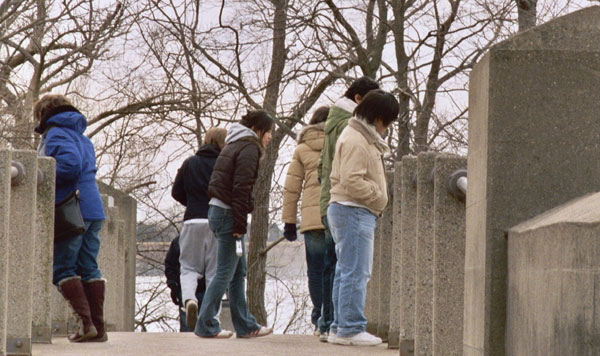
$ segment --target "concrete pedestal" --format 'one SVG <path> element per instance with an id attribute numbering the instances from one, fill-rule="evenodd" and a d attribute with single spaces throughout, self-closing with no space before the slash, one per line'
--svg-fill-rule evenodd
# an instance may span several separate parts
<path id="1" fill-rule="evenodd" d="M 416 183 L 417 165 L 417 157 L 405 156 L 402 160 L 401 183 L 401 233 L 400 250 L 401 254 L 400 259 L 401 262 L 400 297 L 399 344 L 401 356 L 411 356 L 414 352 L 415 328 L 416 300 L 416 287 L 415 283 L 416 275 L 416 247 L 417 225 L 417 187 Z"/>
<path id="2" fill-rule="evenodd" d="M 33 290 L 33 298 L 32 341 L 36 343 L 51 343 L 52 332 L 51 297 L 53 256 L 54 222 L 55 184 L 56 171 L 54 158 L 38 158 L 38 166 L 43 175 L 43 179 L 37 183 L 37 209 L 36 220 L 37 238 L 35 246 L 35 256 Z"/>
<path id="3" fill-rule="evenodd" d="M 465 273 L 465 328 L 463 346 L 464 356 L 505 356 L 507 263 L 506 231 L 511 227 L 571 199 L 600 189 L 600 121 L 597 116 L 600 111 L 600 38 L 600 7 L 594 6 L 556 19 L 518 35 L 493 47 L 475 67 L 471 74 L 469 96 L 469 127 L 468 180 Z"/>
<path id="4" fill-rule="evenodd" d="M 433 297 L 433 356 L 462 356 L 462 350 L 464 302 L 464 265 L 465 243 L 465 202 L 458 199 L 449 192 L 448 185 L 449 179 L 452 173 L 460 169 L 466 169 L 467 163 L 466 158 L 445 155 L 436 157 L 434 180 L 434 240 Z"/>
<path id="5" fill-rule="evenodd" d="M 6 356 L 6 329 L 7 313 L 8 275 L 8 260 L 9 256 L 8 252 L 9 240 L 10 199 L 11 183 L 11 176 L 10 172 L 11 164 L 11 152 L 7 150 L 0 150 L 0 204 L 3 208 L 0 211 L 0 356 Z"/>
<path id="6" fill-rule="evenodd" d="M 393 349 L 399 348 L 401 301 L 401 176 L 402 162 L 396 162 L 394 169 L 394 183 L 391 189 L 393 193 L 392 206 L 392 224 L 391 260 L 390 287 L 389 323 L 388 340 L 388 348 Z"/>
<path id="7" fill-rule="evenodd" d="M 33 151 L 14 150 L 12 154 L 12 160 L 20 162 L 25 168 L 26 173 L 20 184 L 11 186 L 10 201 L 10 215 L 9 256 L 7 300 L 8 300 L 6 345 L 7 355 L 30 355 L 32 338 L 32 310 L 33 280 L 35 249 L 37 234 L 35 227 L 37 182 L 37 154 Z"/>
<path id="8" fill-rule="evenodd" d="M 432 173 L 435 163 L 436 153 L 425 152 L 418 155 L 417 160 L 417 223 L 416 256 L 416 299 L 415 334 L 415 356 L 432 356 L 433 351 L 432 347 L 433 289 L 433 268 L 434 234 L 433 220 L 434 214 L 434 189 Z"/>

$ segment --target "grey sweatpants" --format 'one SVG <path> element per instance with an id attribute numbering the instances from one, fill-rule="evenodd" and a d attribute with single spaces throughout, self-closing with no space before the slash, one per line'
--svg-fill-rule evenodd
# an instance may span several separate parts
<path id="1" fill-rule="evenodd" d="M 217 258 L 217 242 L 213 232 L 209 229 L 208 219 L 194 219 L 185 221 L 182 229 L 180 235 L 180 279 L 182 291 L 182 302 L 192 299 L 197 302 L 195 294 L 199 279 L 205 278 L 207 288 L 216 274 Z"/>

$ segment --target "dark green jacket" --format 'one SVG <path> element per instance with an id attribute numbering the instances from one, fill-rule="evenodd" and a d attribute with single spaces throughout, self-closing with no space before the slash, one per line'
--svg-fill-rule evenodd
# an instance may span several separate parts
<path id="1" fill-rule="evenodd" d="M 320 203 L 320 212 L 322 217 L 327 215 L 327 209 L 329 204 L 331 184 L 330 179 L 330 175 L 335 152 L 335 147 L 338 139 L 344 129 L 347 125 L 357 104 L 353 101 L 343 96 L 331 107 L 328 116 L 325 127 L 325 136 L 323 148 L 319 161 L 318 168 L 318 176 L 321 182 Z"/>

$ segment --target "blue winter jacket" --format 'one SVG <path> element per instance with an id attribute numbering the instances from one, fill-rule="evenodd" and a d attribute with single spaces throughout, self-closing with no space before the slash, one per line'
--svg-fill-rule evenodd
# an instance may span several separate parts
<path id="1" fill-rule="evenodd" d="M 105 219 L 104 209 L 95 178 L 97 172 L 95 151 L 91 140 L 83 134 L 87 126 L 87 121 L 85 117 L 74 109 L 65 108 L 65 111 L 59 112 L 49 117 L 45 124 L 49 127 L 45 140 L 45 154 L 56 159 L 56 202 L 62 201 L 73 190 L 80 189 L 80 204 L 82 215 L 85 220 L 101 220 Z"/>

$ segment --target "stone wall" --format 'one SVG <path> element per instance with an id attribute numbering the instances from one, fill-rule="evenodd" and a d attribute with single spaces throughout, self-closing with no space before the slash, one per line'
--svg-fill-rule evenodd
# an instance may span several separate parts
<path id="1" fill-rule="evenodd" d="M 38 157 L 36 151 L 0 150 L 0 238 L 0 356 L 11 355 L 31 355 L 31 343 L 50 343 L 53 335 L 65 335 L 72 320 L 66 303 L 52 284 L 52 270 L 55 186 L 55 162 L 52 158 Z M 108 284 L 108 293 L 115 296 L 104 304 L 118 309 L 111 320 L 114 330 L 133 331 L 133 324 L 135 281 L 135 267 L 131 268 L 130 259 L 135 257 L 136 204 L 132 198 L 112 189 L 106 197 L 112 204 L 107 209 L 108 222 L 104 225 L 117 224 L 110 234 L 101 233 L 101 246 L 100 255 L 112 255 L 111 265 L 100 262 L 101 267 L 113 282 Z"/>
<path id="2" fill-rule="evenodd" d="M 572 355 L 585 356 L 600 355 L 600 267 L 600 193 L 593 193 L 569 202 L 510 229 L 508 239 L 508 273 L 506 355 L 546 356 L 551 355 Z"/>
<path id="3" fill-rule="evenodd" d="M 600 189 L 600 121 L 597 116 L 600 111 L 600 40 L 600 7 L 596 6 L 569 14 L 522 33 L 492 48 L 475 67 L 471 74 L 469 96 L 469 144 L 468 161 L 469 181 L 467 199 L 464 356 L 506 356 L 507 246 L 506 232 L 509 228 L 571 199 Z"/>

